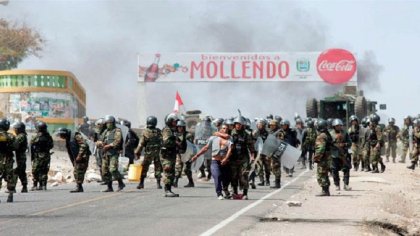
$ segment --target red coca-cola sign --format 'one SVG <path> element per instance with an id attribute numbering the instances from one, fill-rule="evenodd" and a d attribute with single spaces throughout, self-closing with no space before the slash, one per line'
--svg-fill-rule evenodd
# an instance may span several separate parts
<path id="1" fill-rule="evenodd" d="M 329 83 L 334 84 L 339 84 L 344 83 L 350 80 L 354 75 L 356 71 L 356 60 L 352 53 L 346 50 L 342 49 L 330 49 L 325 51 L 319 55 L 317 62 L 317 69 L 318 73 L 323 80 Z"/>

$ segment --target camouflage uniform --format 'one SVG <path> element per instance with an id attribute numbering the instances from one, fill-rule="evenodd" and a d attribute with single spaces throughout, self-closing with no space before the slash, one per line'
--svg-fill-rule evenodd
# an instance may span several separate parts
<path id="1" fill-rule="evenodd" d="M 418 162 L 420 153 L 420 127 L 416 126 L 418 127 L 414 127 L 413 132 L 413 149 L 412 154 L 410 158 L 412 165 L 412 169 L 414 169 Z"/>
<path id="2" fill-rule="evenodd" d="M 28 147 L 28 142 L 26 133 L 21 133 L 17 135 L 15 139 L 14 146 L 16 157 L 17 166 L 15 170 L 14 171 L 14 184 L 15 186 L 19 177 L 24 190 L 25 188 L 26 190 L 28 182 L 26 172 L 26 163 L 27 159 L 26 155 L 26 151 Z"/>
<path id="3" fill-rule="evenodd" d="M 301 155 L 303 166 L 306 166 L 305 161 L 306 163 L 307 153 L 309 154 L 308 158 L 309 168 L 312 170 L 313 161 L 312 158 L 313 155 L 315 150 L 315 143 L 317 136 L 317 132 L 315 128 L 307 127 L 304 131 L 302 139 L 303 144 L 302 147 L 302 153 Z"/>
<path id="4" fill-rule="evenodd" d="M 315 151 L 313 159 L 316 164 L 317 162 L 317 180 L 318 184 L 322 187 L 324 193 L 328 193 L 329 196 L 329 190 L 330 182 L 328 174 L 329 174 L 332 160 L 331 156 L 332 138 L 328 131 L 324 132 L 320 132 L 316 139 L 315 144 Z"/>
<path id="5" fill-rule="evenodd" d="M 135 154 L 134 152 L 139 143 L 139 138 L 135 132 L 130 128 L 129 129 L 129 130 L 125 144 L 125 156 L 129 158 L 129 162 L 127 168 L 128 170 L 129 165 L 134 163 Z"/>
<path id="6" fill-rule="evenodd" d="M 408 152 L 410 158 L 411 160 L 411 154 L 409 151 L 409 132 L 410 126 L 406 125 L 404 125 L 402 129 L 400 131 L 398 136 L 400 139 L 402 143 L 402 153 L 400 162 L 405 163 L 406 157 Z"/>
<path id="7" fill-rule="evenodd" d="M 76 181 L 77 184 L 79 185 L 83 184 L 84 180 L 85 174 L 87 170 L 89 162 L 89 158 L 91 154 L 87 141 L 83 138 L 81 134 L 77 133 L 76 133 L 74 137 L 74 143 L 77 148 L 75 154 L 74 152 L 75 157 L 74 166 L 74 177 Z"/>
<path id="8" fill-rule="evenodd" d="M 103 153 L 102 149 L 96 148 L 94 152 L 94 154 L 96 161 L 97 166 L 99 169 L 102 180 L 103 180 L 102 165 Z M 94 131 L 95 131 L 93 135 L 93 141 L 96 143 L 98 141 L 103 139 L 103 136 L 105 129 L 104 127 L 97 126 Z"/>
<path id="9" fill-rule="evenodd" d="M 382 172 L 385 170 L 384 165 L 382 161 L 381 154 L 381 148 L 383 145 L 383 133 L 381 128 L 377 125 L 375 125 L 371 124 L 371 125 L 367 131 L 365 137 L 366 135 L 366 143 L 368 146 L 368 152 L 370 155 L 370 162 L 372 165 L 373 169 L 373 173 L 378 173 L 379 171 L 378 167 L 378 163 L 380 163 L 382 168 Z"/>
<path id="10" fill-rule="evenodd" d="M 275 154 L 272 154 L 274 155 L 270 157 L 271 163 L 270 162 L 271 170 L 275 178 L 275 182 L 278 182 L 277 187 L 280 188 L 281 172 L 281 165 L 280 158 L 275 156 Z M 275 136 L 279 139 L 280 139 L 279 132 L 280 129 L 276 129 L 274 130 L 270 130 L 270 132 L 269 133 Z"/>
<path id="11" fill-rule="evenodd" d="M 185 153 L 187 146 L 187 140 L 192 143 L 193 141 L 193 137 L 190 133 L 185 131 L 184 133 L 176 133 L 177 138 L 181 144 L 181 148 L 178 148 L 176 161 L 175 168 L 175 177 L 177 178 L 181 178 L 184 165 L 181 158 L 181 154 Z M 192 177 L 191 164 L 189 161 L 185 163 L 185 167 L 184 171 L 185 175 L 189 178 Z"/>
<path id="12" fill-rule="evenodd" d="M 162 166 L 160 158 L 160 151 L 162 143 L 162 134 L 160 129 L 156 128 L 146 128 L 141 135 L 139 144 L 135 151 L 136 156 L 139 157 L 144 148 L 144 158 L 141 164 L 142 166 L 142 170 L 140 180 L 141 183 L 147 177 L 147 173 L 150 165 L 153 161 L 154 167 L 154 174 L 160 186 L 160 181 L 162 173 Z"/>
<path id="13" fill-rule="evenodd" d="M 349 127 L 348 132 L 351 142 L 351 148 L 352 154 L 353 164 L 355 171 L 357 171 L 359 167 L 360 162 L 362 162 L 363 162 L 362 144 L 363 140 L 361 137 L 361 126 L 357 124 L 358 125 L 353 125 Z M 362 170 L 363 168 L 364 164 L 362 163 Z"/>
<path id="14" fill-rule="evenodd" d="M 3 178 L 7 183 L 7 189 L 11 195 L 15 189 L 14 173 L 13 168 L 13 162 L 14 162 L 13 158 L 14 156 L 13 151 L 15 150 L 14 145 L 15 139 L 13 135 L 2 130 L 0 130 L 0 189 L 1 187 Z"/>
<path id="15" fill-rule="evenodd" d="M 347 151 L 348 147 L 352 144 L 348 134 L 344 131 L 338 131 L 333 129 L 330 134 L 332 138 L 332 142 L 331 153 L 332 160 L 331 171 L 334 179 L 334 183 L 338 191 L 340 188 L 340 183 L 339 170 L 343 171 L 343 180 L 345 189 L 347 190 L 349 184 L 349 180 L 350 176 L 349 172 L 351 168 L 351 162 L 349 154 Z"/>
<path id="16" fill-rule="evenodd" d="M 162 145 L 160 155 L 163 171 L 165 188 L 170 189 L 173 183 L 175 175 L 175 166 L 177 151 L 176 137 L 174 132 L 170 127 L 166 126 L 162 131 Z"/>
<path id="17" fill-rule="evenodd" d="M 259 176 L 260 182 L 259 186 L 263 186 L 265 183 L 268 187 L 270 184 L 270 167 L 271 169 L 270 159 L 266 156 L 262 154 L 261 154 L 259 159 L 257 163 L 257 175 Z M 252 137 L 253 135 L 254 140 L 255 140 L 260 137 L 264 143 L 269 134 L 267 130 L 266 129 L 258 130 L 258 129 L 254 131 Z M 265 176 L 265 182 L 264 179 L 264 174 Z"/>
<path id="18" fill-rule="evenodd" d="M 34 186 L 33 190 L 35 190 L 37 183 L 40 183 L 40 189 L 46 190 L 46 186 L 48 178 L 48 174 L 50 166 L 51 157 L 50 150 L 54 147 L 52 136 L 46 131 L 44 132 L 38 132 L 36 136 L 33 137 L 30 143 L 31 147 L 32 157 L 31 155 L 32 163 L 32 171 Z"/>
<path id="19" fill-rule="evenodd" d="M 250 167 L 250 153 L 254 153 L 254 143 L 251 136 L 243 129 L 239 130 L 234 129 L 231 134 L 232 144 L 233 142 L 232 157 L 230 158 L 231 176 L 231 182 L 234 194 L 238 194 L 238 184 L 241 189 L 243 189 L 243 195 L 246 196 L 248 191 L 249 185 L 249 181 L 248 179 Z"/>
<path id="20" fill-rule="evenodd" d="M 396 155 L 397 143 L 397 136 L 399 132 L 399 127 L 395 125 L 388 125 L 385 129 L 384 131 L 386 143 L 386 159 L 388 163 L 390 154 L 392 156 L 392 160 L 395 164 Z"/>
<path id="21" fill-rule="evenodd" d="M 104 182 L 108 184 L 108 190 L 112 191 L 112 184 L 113 178 L 119 182 L 120 190 L 125 186 L 122 182 L 122 177 L 118 169 L 119 153 L 122 149 L 122 144 L 123 140 L 122 135 L 122 131 L 114 126 L 112 127 L 114 128 L 106 129 L 103 134 L 102 141 L 103 145 L 110 145 L 111 147 L 107 150 L 103 150 L 102 169 L 103 178 Z"/>

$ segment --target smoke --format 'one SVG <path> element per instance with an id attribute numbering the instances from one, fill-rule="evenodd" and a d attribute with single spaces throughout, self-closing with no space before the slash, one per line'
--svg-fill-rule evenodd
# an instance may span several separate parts
<path id="1" fill-rule="evenodd" d="M 383 66 L 379 65 L 376 59 L 376 57 L 373 51 L 366 51 L 361 59 L 358 60 L 358 82 L 361 89 L 364 89 L 368 91 L 380 91 L 381 87 L 380 86 L 380 76 L 384 69 Z"/>
<path id="2" fill-rule="evenodd" d="M 87 114 L 92 117 L 101 117 L 107 114 L 112 114 L 129 119 L 134 127 L 145 122 L 136 110 L 138 99 L 136 53 L 173 52 L 258 52 L 321 51 L 332 46 L 328 39 L 330 35 L 321 15 L 303 10 L 299 5 L 290 2 L 268 1 L 243 1 L 239 2 L 199 1 L 126 1 L 122 2 L 118 1 L 106 1 L 82 2 L 78 1 L 48 2 L 48 8 L 29 2 L 14 2 L 7 7 L 11 10 L 9 17 L 15 18 L 17 11 L 46 37 L 48 45 L 42 59 L 32 58 L 24 62 L 19 68 L 60 69 L 72 71 L 85 87 L 87 94 Z M 336 92 L 340 87 L 319 83 L 205 83 L 167 84 L 161 83 L 147 85 L 148 115 L 155 115 L 161 119 L 172 110 L 176 91 L 180 92 L 187 109 L 198 109 L 215 117 L 235 116 L 239 107 L 247 117 L 260 117 L 269 114 L 277 114 L 290 119 L 296 111 L 305 117 L 305 103 L 307 98 L 321 98 Z M 363 85 L 372 85 L 371 77 L 376 75 L 365 68 L 372 68 L 364 65 L 377 65 L 373 56 L 366 56 L 360 64 L 359 75 L 364 76 Z M 69 16 L 62 21 L 56 21 L 64 16 Z"/>

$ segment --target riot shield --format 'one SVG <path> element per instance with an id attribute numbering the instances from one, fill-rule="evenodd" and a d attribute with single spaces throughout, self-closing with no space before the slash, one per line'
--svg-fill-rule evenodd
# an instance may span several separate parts
<path id="1" fill-rule="evenodd" d="M 255 171 L 257 164 L 261 157 L 261 153 L 263 149 L 264 142 L 261 137 L 258 137 L 255 143 L 255 149 L 257 152 L 257 157 L 256 155 L 255 159 L 251 165 L 250 174 L 254 171 Z"/>
<path id="2" fill-rule="evenodd" d="M 195 144 L 197 148 L 197 150 L 201 150 L 207 143 L 209 138 L 217 131 L 217 128 L 210 122 L 203 121 L 203 122 L 198 123 L 196 127 L 195 128 Z M 206 160 L 210 160 L 211 158 L 211 151 L 210 149 L 205 153 L 203 155 Z"/>
<path id="3" fill-rule="evenodd" d="M 86 134 L 81 133 L 82 137 L 87 141 L 88 146 L 91 153 L 94 154 L 96 150 L 95 151 L 96 147 L 96 146 L 94 142 L 85 135 Z M 72 132 L 72 135 L 74 139 L 74 132 Z"/>
<path id="4" fill-rule="evenodd" d="M 269 134 L 267 138 L 263 144 L 261 152 L 261 154 L 268 156 L 271 156 L 277 149 L 280 144 L 281 141 L 273 134 Z"/>
<path id="5" fill-rule="evenodd" d="M 197 161 L 192 162 L 191 167 L 191 171 L 198 171 L 203 164 L 204 163 L 204 159 L 205 159 L 203 155 L 202 155 L 195 160 Z"/>
<path id="6" fill-rule="evenodd" d="M 117 128 L 121 129 L 122 133 L 123 143 L 123 150 L 121 155 L 124 156 L 125 156 L 125 144 L 129 130 L 129 128 L 123 125 L 117 124 L 116 125 Z"/>
<path id="7" fill-rule="evenodd" d="M 282 151 L 282 155 L 280 157 L 282 166 L 283 166 L 290 169 L 294 167 L 296 164 L 301 154 L 301 151 L 298 149 L 282 141 L 278 149 Z"/>
<path id="8" fill-rule="evenodd" d="M 187 142 L 187 147 L 185 153 L 181 154 L 181 159 L 184 163 L 189 161 L 197 152 L 197 147 L 192 143 L 188 141 Z"/>

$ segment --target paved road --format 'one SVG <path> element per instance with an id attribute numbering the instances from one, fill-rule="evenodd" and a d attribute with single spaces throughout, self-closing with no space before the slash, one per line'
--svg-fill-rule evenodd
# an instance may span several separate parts
<path id="1" fill-rule="evenodd" d="M 85 184 L 85 193 L 77 193 L 71 194 L 67 192 L 75 186 L 71 185 L 63 185 L 55 188 L 51 187 L 45 192 L 32 192 L 25 194 L 19 193 L 15 194 L 15 202 L 11 204 L 5 203 L 6 193 L 0 193 L 0 235 L 135 235 L 212 235 L 236 235 L 258 223 L 259 218 L 264 216 L 291 196 L 301 190 L 303 182 L 312 176 L 313 172 L 302 171 L 298 170 L 292 178 L 284 177 L 282 181 L 282 189 L 274 191 L 265 186 L 249 192 L 250 200 L 217 200 L 212 182 L 196 182 L 196 187 L 191 189 L 181 187 L 173 191 L 180 194 L 180 198 L 164 198 L 162 190 L 156 190 L 154 182 L 147 182 L 145 189 L 140 191 L 135 188 L 138 183 L 129 183 L 123 192 L 105 193 L 99 191 L 104 188 L 96 183 Z M 180 180 L 180 186 L 186 185 L 186 177 Z"/>

